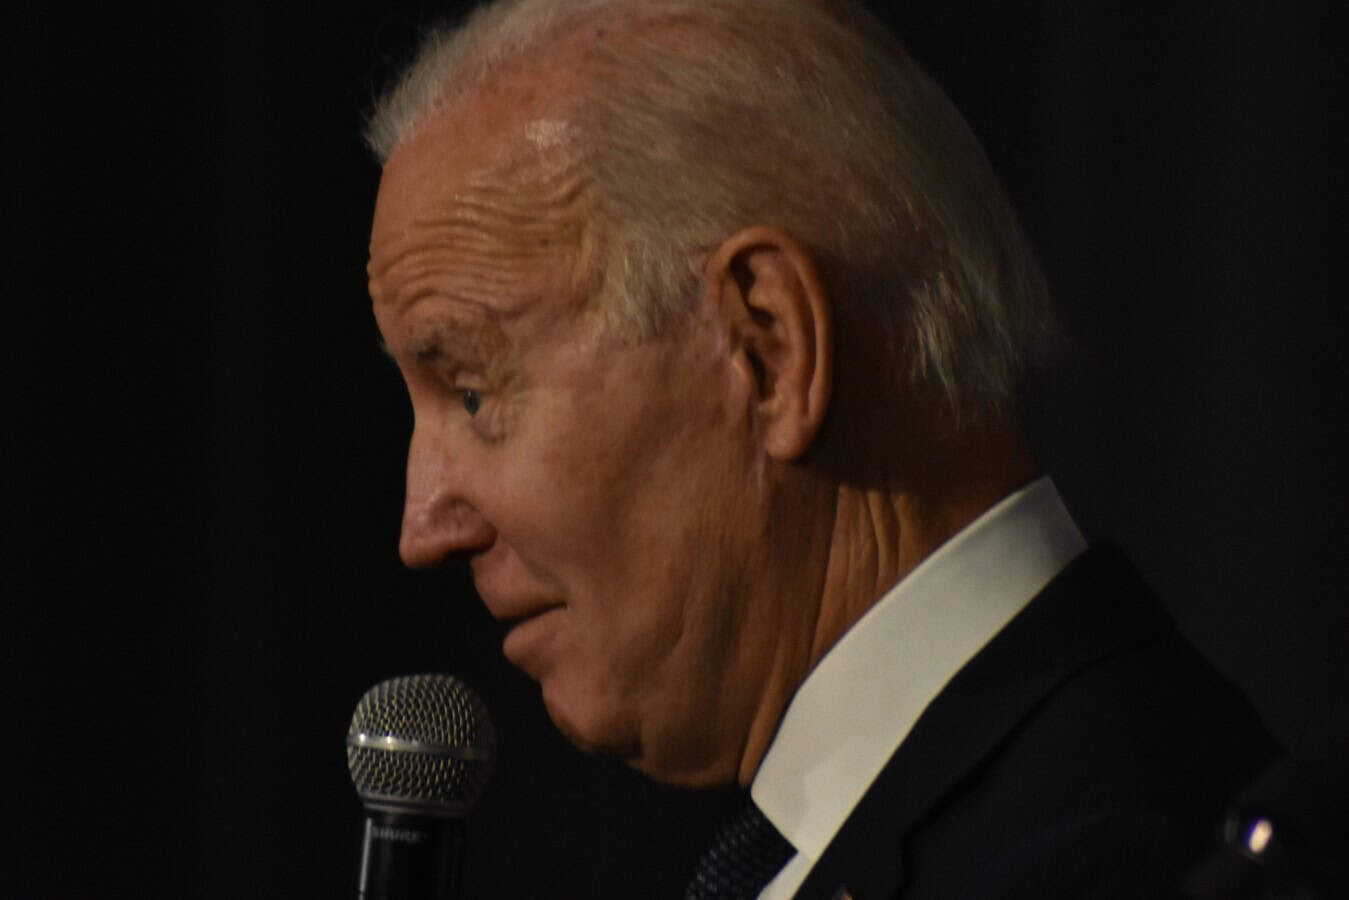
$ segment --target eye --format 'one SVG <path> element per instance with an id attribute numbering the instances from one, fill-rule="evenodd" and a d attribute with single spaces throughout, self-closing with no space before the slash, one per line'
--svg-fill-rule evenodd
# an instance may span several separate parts
<path id="1" fill-rule="evenodd" d="M 480 408 L 481 404 L 481 396 L 476 390 L 469 388 L 461 389 L 461 396 L 464 407 L 470 416 L 476 415 Z"/>

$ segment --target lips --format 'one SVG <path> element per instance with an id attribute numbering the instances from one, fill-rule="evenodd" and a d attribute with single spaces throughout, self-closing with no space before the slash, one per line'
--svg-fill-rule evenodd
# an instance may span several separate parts
<path id="1" fill-rule="evenodd" d="M 563 606 L 561 601 L 552 597 L 527 594 L 523 592 L 513 593 L 493 589 L 483 583 L 483 579 L 475 577 L 475 585 L 479 595 L 491 616 L 498 621 L 507 624 L 523 622 Z"/>
<path id="2" fill-rule="evenodd" d="M 475 586 L 490 615 L 504 626 L 506 631 L 502 646 L 505 657 L 531 675 L 536 675 L 543 638 L 554 630 L 556 614 L 566 608 L 556 592 L 541 588 L 538 578 L 524 577 L 507 549 L 498 545 L 488 552 L 472 558 L 472 568 Z"/>
<path id="3" fill-rule="evenodd" d="M 565 608 L 561 603 L 536 607 L 533 611 L 518 617 L 511 617 L 509 630 L 503 640 L 502 649 L 507 659 L 530 675 L 537 677 L 539 658 L 548 637 L 555 629 L 556 622 Z"/>

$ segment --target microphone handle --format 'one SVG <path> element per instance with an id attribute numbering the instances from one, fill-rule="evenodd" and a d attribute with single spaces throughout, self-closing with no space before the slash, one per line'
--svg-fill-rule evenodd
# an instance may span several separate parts
<path id="1" fill-rule="evenodd" d="M 457 900 L 460 891 L 464 840 L 463 820 L 455 818 L 420 816 L 367 809 L 360 869 L 358 895 L 359 900 Z"/>

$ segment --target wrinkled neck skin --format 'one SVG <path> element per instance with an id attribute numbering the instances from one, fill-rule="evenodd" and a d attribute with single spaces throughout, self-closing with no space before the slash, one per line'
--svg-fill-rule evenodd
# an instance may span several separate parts
<path id="1" fill-rule="evenodd" d="M 805 649 L 787 665 L 779 666 L 769 683 L 751 725 L 735 780 L 744 787 L 752 782 L 795 691 L 829 650 L 885 593 L 939 547 L 997 502 L 1032 480 L 1035 470 L 1020 429 L 1011 426 L 948 438 L 925 462 L 911 466 L 911 474 L 896 483 L 868 485 L 828 483 L 831 494 L 828 511 L 821 511 L 832 522 L 827 551 L 820 561 L 821 571 L 807 581 L 818 583 L 818 600 L 809 606 L 808 635 L 782 635 L 784 644 Z"/>

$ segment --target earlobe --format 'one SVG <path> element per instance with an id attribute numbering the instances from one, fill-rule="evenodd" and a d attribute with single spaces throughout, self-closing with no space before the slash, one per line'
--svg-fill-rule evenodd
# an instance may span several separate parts
<path id="1" fill-rule="evenodd" d="M 782 460 L 799 458 L 811 446 L 821 428 L 830 399 L 833 373 L 833 326 L 831 301 L 810 250 L 781 229 L 762 226 L 743 230 L 724 242 L 709 262 L 707 277 L 717 288 L 722 316 L 732 337 L 731 347 L 747 377 L 754 382 L 753 411 L 765 453 Z"/>

